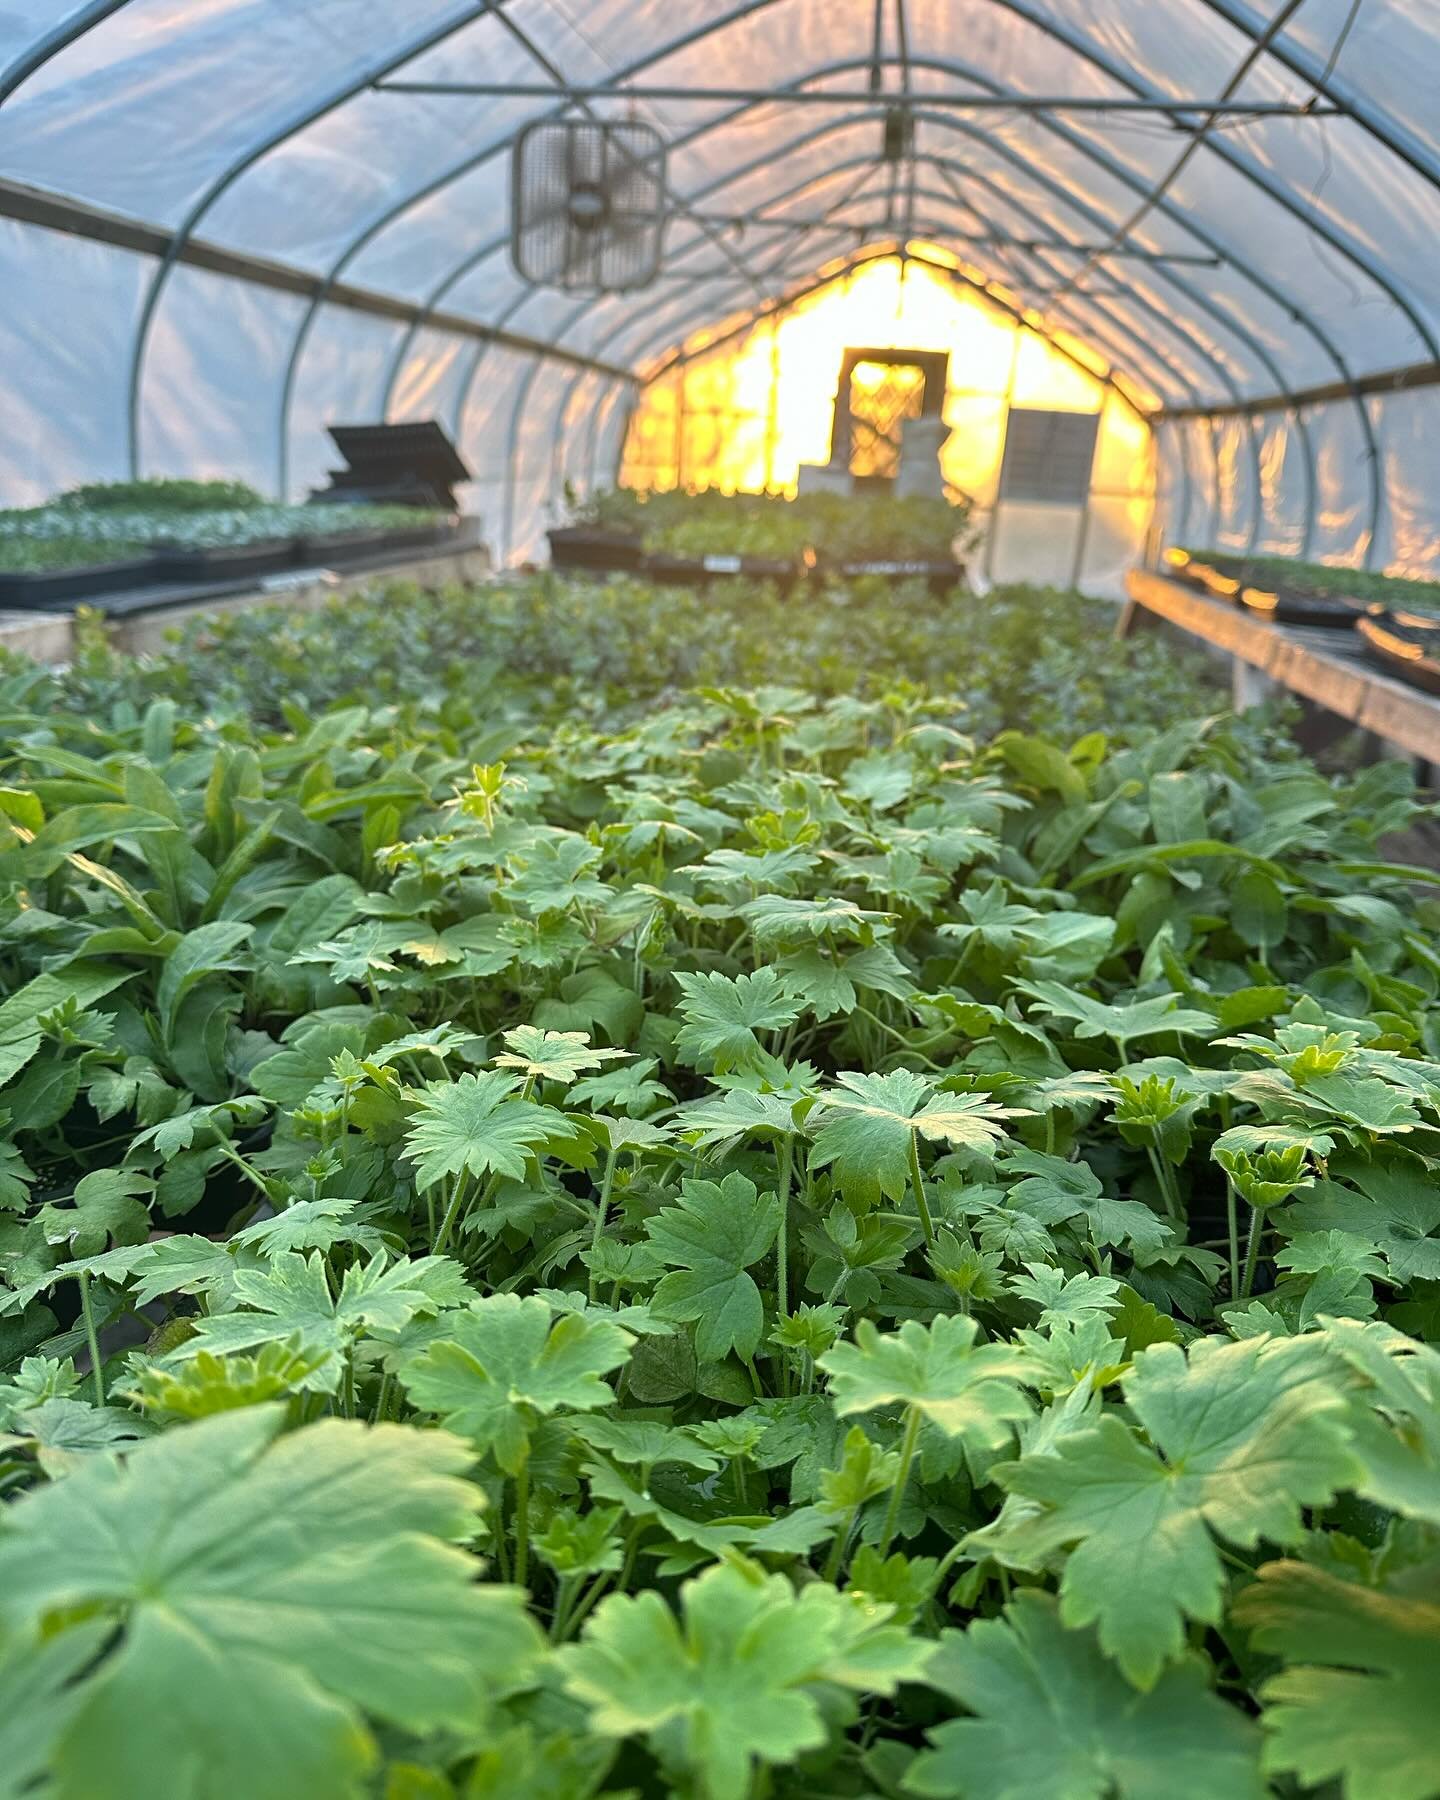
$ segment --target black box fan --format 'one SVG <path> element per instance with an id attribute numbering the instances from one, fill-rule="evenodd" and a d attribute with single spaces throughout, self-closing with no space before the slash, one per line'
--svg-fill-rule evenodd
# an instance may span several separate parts
<path id="1" fill-rule="evenodd" d="M 651 126 L 633 121 L 537 121 L 520 132 L 513 155 L 511 254 L 516 271 L 529 283 L 568 290 L 623 291 L 648 286 L 659 270 L 665 214 L 665 145 Z"/>

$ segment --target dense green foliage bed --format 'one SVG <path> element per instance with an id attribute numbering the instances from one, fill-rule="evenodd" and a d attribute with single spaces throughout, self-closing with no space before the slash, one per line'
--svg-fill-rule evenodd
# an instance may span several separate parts
<path id="1" fill-rule="evenodd" d="M 268 502 L 240 482 L 150 479 L 83 486 L 38 507 L 0 512 L 0 572 L 38 572 L 116 562 L 158 546 L 204 549 L 243 546 L 304 536 L 367 534 L 439 522 L 445 515 L 407 507 L 360 504 L 277 505 Z"/>
<path id="2" fill-rule="evenodd" d="M 896 498 L 887 493 L 865 494 L 820 493 L 792 499 L 776 495 L 677 490 L 648 493 L 620 489 L 596 494 L 572 509 L 575 521 L 638 534 L 647 549 L 687 557 L 732 553 L 771 558 L 797 558 L 812 549 L 835 561 L 882 556 L 949 557 L 953 547 L 967 548 L 972 539 L 969 504 L 922 497 Z"/>
<path id="3" fill-rule="evenodd" d="M 1239 1800 L 1267 1794 L 1422 1800 L 1436 1792 L 1440 1567 L 1440 983 L 1434 904 L 1379 843 L 1417 813 L 1403 765 L 1327 780 L 1264 727 L 1191 714 L 1206 692 L 1191 662 L 1098 642 L 1098 615 L 1059 595 L 818 605 L 531 582 L 430 601 L 398 591 L 282 626 L 277 613 L 194 630 L 161 665 L 139 666 L 93 645 L 65 677 L 13 665 L 3 675 L 0 1329 L 0 1673 L 5 1791 L 71 1800 L 426 1800 L 593 1795 Z M 1036 676 L 1034 644 L 1063 615 L 1067 666 Z"/>

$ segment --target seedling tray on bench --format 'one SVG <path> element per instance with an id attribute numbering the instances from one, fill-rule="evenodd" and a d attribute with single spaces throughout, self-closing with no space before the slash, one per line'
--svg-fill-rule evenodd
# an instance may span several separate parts
<path id="1" fill-rule="evenodd" d="M 643 559 L 643 548 L 639 535 L 595 526 L 565 526 L 548 531 L 552 568 L 601 572 L 639 572 Z"/>
<path id="2" fill-rule="evenodd" d="M 702 585 L 714 580 L 734 577 L 792 583 L 803 573 L 801 561 L 739 554 L 714 553 L 698 557 L 678 555 L 662 551 L 646 553 L 641 566 L 644 576 L 661 583 Z"/>
<path id="3" fill-rule="evenodd" d="M 836 559 L 816 556 L 816 573 L 848 579 L 876 578 L 897 583 L 923 579 L 934 589 L 946 589 L 963 583 L 967 572 L 966 565 L 951 557 L 888 555 L 855 556 Z"/>
<path id="4" fill-rule="evenodd" d="M 44 611 L 69 611 L 72 606 L 105 593 L 139 586 L 156 575 L 156 558 L 148 555 L 110 562 L 82 565 L 66 569 L 0 572 L 0 607 Z"/>
<path id="5" fill-rule="evenodd" d="M 1368 613 L 1359 617 L 1356 627 L 1371 658 L 1392 674 L 1432 693 L 1440 694 L 1440 617 L 1431 619 L 1410 613 L 1399 613 L 1373 606 Z"/>
<path id="6" fill-rule="evenodd" d="M 294 565 L 298 542 L 293 536 L 243 543 L 209 546 L 163 543 L 155 545 L 157 574 L 160 579 L 207 581 L 272 573 Z"/>
<path id="7" fill-rule="evenodd" d="M 1344 629 L 1353 626 L 1363 614 L 1363 603 L 1342 595 L 1299 587 L 1278 586 L 1273 588 L 1262 588 L 1245 585 L 1241 587 L 1239 597 L 1245 609 L 1282 624 Z"/>

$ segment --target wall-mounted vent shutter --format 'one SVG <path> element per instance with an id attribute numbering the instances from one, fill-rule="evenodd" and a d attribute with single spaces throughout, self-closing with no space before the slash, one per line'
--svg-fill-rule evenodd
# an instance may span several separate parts
<path id="1" fill-rule="evenodd" d="M 1014 408 L 1010 410 L 1000 481 L 1000 494 L 1003 499 L 1071 505 L 1084 504 L 1089 488 L 1099 421 L 1099 414 Z"/>

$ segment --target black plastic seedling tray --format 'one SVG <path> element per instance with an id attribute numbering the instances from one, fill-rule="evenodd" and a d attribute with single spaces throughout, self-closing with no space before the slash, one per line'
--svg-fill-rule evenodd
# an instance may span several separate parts
<path id="1" fill-rule="evenodd" d="M 604 528 L 585 526 L 556 527 L 548 532 L 552 568 L 604 572 L 639 572 L 644 558 L 643 546 L 638 535 Z"/>
<path id="2" fill-rule="evenodd" d="M 149 555 L 107 563 L 84 565 L 68 569 L 0 572 L 0 608 L 45 611 L 68 611 L 74 605 L 107 593 L 141 585 L 156 574 L 156 559 Z"/>
<path id="3" fill-rule="evenodd" d="M 1239 597 L 1245 609 L 1282 624 L 1344 629 L 1354 625 L 1363 613 L 1362 602 L 1310 589 L 1284 587 L 1264 588 L 1242 586 Z"/>
<path id="4" fill-rule="evenodd" d="M 833 574 L 846 579 L 877 578 L 897 583 L 924 579 L 932 588 L 946 589 L 964 582 L 967 573 L 966 565 L 948 557 L 877 556 L 846 557 L 838 560 L 817 559 L 817 570 L 822 574 Z"/>
<path id="5" fill-rule="evenodd" d="M 1410 614 L 1398 614 L 1382 608 L 1373 608 L 1358 619 L 1356 626 L 1368 654 L 1389 673 L 1431 693 L 1440 694 L 1440 617 L 1433 621 Z"/>
<path id="6" fill-rule="evenodd" d="M 687 557 L 664 552 L 654 552 L 644 555 L 641 571 L 649 578 L 662 583 L 702 585 L 714 580 L 737 577 L 778 582 L 794 582 L 803 572 L 801 561 L 736 554 L 713 553 L 700 557 Z"/>
<path id="7" fill-rule="evenodd" d="M 293 536 L 232 545 L 208 546 L 156 544 L 156 572 L 162 580 L 218 581 L 238 577 L 272 573 L 294 565 L 298 541 Z"/>

